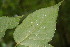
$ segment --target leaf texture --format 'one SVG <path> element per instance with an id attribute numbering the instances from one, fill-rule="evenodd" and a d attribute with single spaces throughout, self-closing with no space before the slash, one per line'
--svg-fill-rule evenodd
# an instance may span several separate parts
<path id="1" fill-rule="evenodd" d="M 16 27 L 19 23 L 20 18 L 18 17 L 0 17 L 0 39 L 5 35 L 5 31 L 8 29 L 11 29 Z"/>
<path id="2" fill-rule="evenodd" d="M 52 38 L 54 35 L 56 27 L 56 22 L 58 14 L 59 8 L 59 7 L 61 4 L 61 2 L 53 6 L 46 8 L 44 8 L 37 10 L 34 12 L 28 15 L 26 19 L 24 19 L 22 23 L 16 28 L 14 34 L 14 38 L 17 44 L 17 45 L 21 45 L 20 47 L 25 47 L 23 46 L 22 45 L 24 45 L 30 47 L 54 47 L 48 44 L 48 43 Z"/>
<path id="3" fill-rule="evenodd" d="M 52 45 L 48 44 L 45 46 L 42 47 L 54 47 Z M 21 45 L 17 45 L 17 47 L 29 47 L 27 46 Z M 35 47 L 35 46 L 34 45 L 34 47 Z"/>

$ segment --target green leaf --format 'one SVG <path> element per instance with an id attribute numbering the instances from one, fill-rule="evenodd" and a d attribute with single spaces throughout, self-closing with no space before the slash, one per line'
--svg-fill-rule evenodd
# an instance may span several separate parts
<path id="1" fill-rule="evenodd" d="M 16 27 L 19 23 L 20 17 L 0 17 L 0 39 L 5 35 L 5 31 L 8 29 L 11 29 Z"/>
<path id="2" fill-rule="evenodd" d="M 27 46 L 21 45 L 17 45 L 17 47 L 29 47 Z M 54 47 L 51 45 L 47 44 L 46 47 Z M 44 47 L 44 46 L 43 45 L 43 47 Z"/>
<path id="3" fill-rule="evenodd" d="M 47 43 L 52 39 L 52 38 L 54 35 L 56 27 L 56 20 L 58 15 L 59 7 L 61 4 L 61 2 L 53 6 L 46 8 L 44 8 L 37 10 L 34 12 L 28 15 L 29 16 L 25 19 L 23 21 L 15 30 L 14 34 L 14 38 L 18 46 L 19 45 L 23 45 L 31 47 L 53 47 Z"/>
<path id="4" fill-rule="evenodd" d="M 29 46 L 19 45 L 16 47 L 27 47 Z"/>

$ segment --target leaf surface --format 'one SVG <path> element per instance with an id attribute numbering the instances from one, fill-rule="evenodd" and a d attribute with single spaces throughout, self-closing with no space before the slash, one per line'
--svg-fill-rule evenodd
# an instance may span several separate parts
<path id="1" fill-rule="evenodd" d="M 19 23 L 20 18 L 18 17 L 0 17 L 0 39 L 5 35 L 5 31 L 8 29 L 11 29 L 16 27 Z"/>
<path id="2" fill-rule="evenodd" d="M 31 47 L 53 47 L 47 43 L 52 39 L 52 38 L 54 35 L 56 27 L 56 22 L 58 14 L 59 8 L 59 7 L 61 4 L 61 2 L 53 6 L 46 8 L 44 8 L 37 10 L 34 12 L 28 15 L 26 19 L 24 19 L 22 23 L 16 28 L 14 34 L 14 38 L 18 46 L 19 45 L 23 45 Z"/>

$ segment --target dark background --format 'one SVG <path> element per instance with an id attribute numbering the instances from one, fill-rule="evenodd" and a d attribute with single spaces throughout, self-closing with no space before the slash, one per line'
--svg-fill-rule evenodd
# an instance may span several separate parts
<path id="1" fill-rule="evenodd" d="M 37 9 L 48 7 L 56 4 L 62 0 L 0 0 L 0 17 L 3 16 L 7 16 L 11 17 L 24 15 L 23 19 L 22 20 L 29 14 L 35 11 L 35 10 L 39 10 Z M 65 0 L 60 7 L 59 15 L 57 21 L 57 26 L 55 36 L 54 36 L 52 41 L 48 42 L 50 43 L 55 47 L 70 47 L 70 0 Z M 14 29 L 8 29 L 6 32 L 5 36 L 0 40 L 0 47 L 14 47 L 15 43 L 16 44 L 13 38 L 13 35 Z"/>

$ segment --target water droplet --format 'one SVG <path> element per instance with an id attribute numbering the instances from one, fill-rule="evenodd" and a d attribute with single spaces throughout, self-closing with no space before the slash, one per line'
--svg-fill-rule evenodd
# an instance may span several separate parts
<path id="1" fill-rule="evenodd" d="M 30 31 L 29 30 L 29 32 L 30 32 Z"/>
<path id="2" fill-rule="evenodd" d="M 32 39 L 35 40 L 37 39 Z"/>
<path id="3" fill-rule="evenodd" d="M 44 16 L 46 16 L 45 14 Z"/>
<path id="4" fill-rule="evenodd" d="M 51 38 L 51 40 L 52 40 L 52 39 Z"/>
<path id="5" fill-rule="evenodd" d="M 37 23 L 37 25 L 38 25 L 38 24 Z"/>
<path id="6" fill-rule="evenodd" d="M 33 23 L 32 21 L 31 23 Z"/>
<path id="7" fill-rule="evenodd" d="M 44 28 L 46 28 L 45 26 Z"/>
<path id="8" fill-rule="evenodd" d="M 46 47 L 46 46 L 45 45 L 45 47 Z"/>
<path id="9" fill-rule="evenodd" d="M 37 21 L 37 20 L 36 19 L 36 21 Z"/>
<path id="10" fill-rule="evenodd" d="M 45 29 L 47 27 L 42 27 L 40 28 Z"/>
<path id="11" fill-rule="evenodd" d="M 50 45 L 50 44 L 49 43 L 49 45 Z"/>
<path id="12" fill-rule="evenodd" d="M 56 29 L 55 28 L 55 30 L 56 30 Z"/>
<path id="13" fill-rule="evenodd" d="M 46 16 L 46 14 L 43 14 L 43 16 Z"/>
<path id="14" fill-rule="evenodd" d="M 36 36 L 38 36 L 37 34 Z"/>

